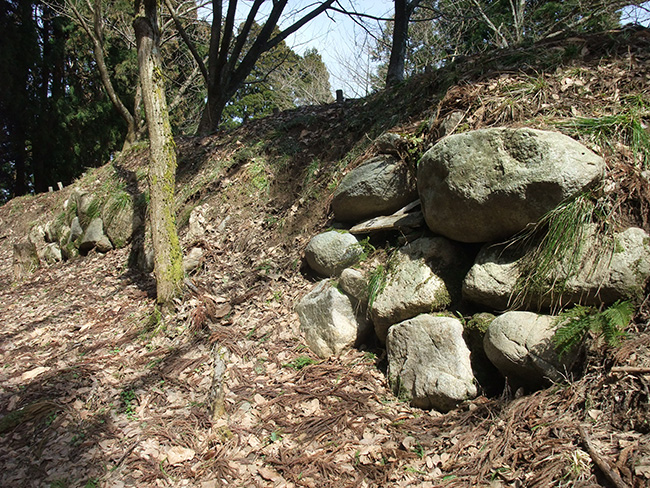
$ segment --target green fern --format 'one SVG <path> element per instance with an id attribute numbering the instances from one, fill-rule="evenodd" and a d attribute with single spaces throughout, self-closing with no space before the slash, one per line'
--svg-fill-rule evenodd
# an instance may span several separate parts
<path id="1" fill-rule="evenodd" d="M 634 306 L 628 301 L 619 300 L 603 311 L 599 313 L 592 307 L 577 306 L 560 314 L 555 322 L 558 326 L 553 338 L 556 348 L 560 356 L 572 350 L 584 341 L 586 334 L 590 331 L 602 337 L 607 344 L 614 347 L 618 346 L 625 335 L 624 330 L 630 322 L 634 314 Z"/>

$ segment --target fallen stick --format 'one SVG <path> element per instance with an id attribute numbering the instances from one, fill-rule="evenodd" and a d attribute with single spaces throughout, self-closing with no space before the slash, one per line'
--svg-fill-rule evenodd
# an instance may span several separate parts
<path id="1" fill-rule="evenodd" d="M 621 366 L 611 367 L 611 372 L 616 373 L 620 373 L 641 374 L 650 374 L 650 367 L 643 367 Z"/>
<path id="2" fill-rule="evenodd" d="M 596 450 L 593 445 L 589 436 L 583 426 L 579 425 L 578 428 L 581 438 L 591 458 L 609 481 L 617 488 L 631 488 L 622 479 L 619 474 L 612 469 L 609 464 Z"/>

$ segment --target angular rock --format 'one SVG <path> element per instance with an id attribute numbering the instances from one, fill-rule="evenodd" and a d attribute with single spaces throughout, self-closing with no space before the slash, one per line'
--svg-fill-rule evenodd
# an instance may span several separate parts
<path id="1" fill-rule="evenodd" d="M 71 232 L 69 237 L 71 242 L 74 242 L 82 236 L 84 231 L 79 221 L 79 217 L 75 217 L 71 222 L 70 231 Z"/>
<path id="2" fill-rule="evenodd" d="M 454 111 L 444 117 L 440 124 L 438 128 L 438 137 L 441 138 L 449 135 L 455 131 L 461 123 L 465 117 L 465 112 L 459 111 Z"/>
<path id="3" fill-rule="evenodd" d="M 81 238 L 78 248 L 80 253 L 84 255 L 94 248 L 96 248 L 100 252 L 107 252 L 113 248 L 107 236 L 105 236 L 103 229 L 103 222 L 101 218 L 95 218 L 90 223 L 84 232 L 83 236 Z"/>
<path id="4" fill-rule="evenodd" d="M 82 228 L 85 230 L 96 217 L 98 216 L 101 204 L 95 197 L 94 194 L 87 193 L 77 194 L 76 200 L 77 206 L 77 215 Z"/>
<path id="5" fill-rule="evenodd" d="M 531 312 L 511 311 L 500 316 L 491 322 L 484 338 L 484 349 L 487 356 L 490 360 L 508 379 L 510 384 L 515 387 L 523 386 L 533 390 L 548 384 L 553 381 L 561 381 L 571 368 L 577 357 L 577 351 L 565 354 L 560 358 L 555 350 L 554 344 L 552 339 L 556 329 L 556 317 L 545 315 L 539 315 Z"/>
<path id="6" fill-rule="evenodd" d="M 296 307 L 300 320 L 302 332 L 310 349 L 320 357 L 325 358 L 339 355 L 344 351 L 360 343 L 368 332 L 369 327 L 363 317 L 357 317 L 351 299 L 334 287 L 329 279 L 322 281 L 302 299 Z"/>
<path id="7" fill-rule="evenodd" d="M 191 249 L 189 253 L 183 258 L 183 269 L 186 274 L 198 268 L 201 262 L 204 252 L 205 251 L 201 248 L 196 247 Z"/>
<path id="8" fill-rule="evenodd" d="M 391 214 L 417 198 L 415 178 L 405 163 L 392 156 L 385 155 L 374 158 L 354 169 L 344 177 L 333 196 L 332 207 L 337 220 L 345 222 L 356 222 L 382 215 Z"/>
<path id="9" fill-rule="evenodd" d="M 400 398 L 409 399 L 414 406 L 422 408 L 432 408 L 445 412 L 451 410 L 461 402 L 474 397 L 477 393 L 470 362 L 470 352 L 462 338 L 463 328 L 459 320 L 454 318 L 424 314 L 390 327 L 387 338 L 388 372 L 389 381 L 394 392 Z"/>
<path id="10" fill-rule="evenodd" d="M 50 221 L 45 224 L 44 229 L 44 235 L 46 243 L 54 243 L 58 241 L 58 227 L 54 221 Z"/>
<path id="11" fill-rule="evenodd" d="M 399 134 L 387 132 L 379 136 L 374 142 L 375 147 L 378 154 L 382 154 L 399 156 L 401 152 L 405 151 L 408 147 L 408 140 Z"/>
<path id="12" fill-rule="evenodd" d="M 63 256 L 61 248 L 59 247 L 58 243 L 50 243 L 45 246 L 43 253 L 43 257 L 45 261 L 49 264 L 53 264 L 57 262 L 61 262 L 63 260 Z"/>
<path id="13" fill-rule="evenodd" d="M 40 266 L 40 261 L 35 244 L 29 240 L 25 240 L 14 244 L 13 249 L 13 275 L 15 280 L 20 280 L 26 277 L 34 271 Z"/>
<path id="14" fill-rule="evenodd" d="M 445 309 L 451 302 L 454 295 L 459 295 L 461 282 L 469 267 L 470 262 L 465 253 L 450 241 L 441 237 L 434 238 L 420 238 L 398 250 L 387 265 L 388 270 L 384 282 L 372 303 L 370 313 L 378 338 L 384 343 L 389 326 L 424 313 L 428 313 Z"/>
<path id="15" fill-rule="evenodd" d="M 127 245 L 132 239 L 135 233 L 142 230 L 144 224 L 143 217 L 137 212 L 132 199 L 130 195 L 123 192 L 115 195 L 109 200 L 102 213 L 102 217 L 104 224 L 104 232 L 115 248 L 121 248 Z"/>
<path id="16" fill-rule="evenodd" d="M 369 296 L 368 284 L 368 280 L 361 271 L 351 268 L 345 268 L 342 272 L 339 278 L 339 287 L 347 294 L 360 304 L 364 306 L 367 306 Z"/>
<path id="17" fill-rule="evenodd" d="M 564 263 L 557 263 L 556 271 L 546 287 L 528 294 L 524 299 L 518 297 L 520 272 L 519 263 L 524 251 L 519 252 L 499 246 L 485 246 L 479 253 L 474 264 L 463 282 L 463 298 L 494 310 L 504 310 L 513 306 L 522 307 L 545 308 L 555 304 L 569 305 L 574 304 L 591 305 L 610 304 L 618 300 L 640 298 L 650 275 L 650 236 L 640 228 L 630 228 L 613 236 L 613 242 L 598 240 L 593 233 L 595 228 L 591 226 L 581 247 L 584 251 L 578 264 L 576 273 L 567 278 L 568 266 Z M 551 292 L 552 282 L 565 282 L 559 291 Z"/>
<path id="18" fill-rule="evenodd" d="M 194 208 L 190 213 L 189 222 L 189 227 L 187 235 L 187 239 L 191 242 L 201 238 L 205 235 L 207 222 L 206 215 L 210 207 L 207 203 Z"/>
<path id="19" fill-rule="evenodd" d="M 349 233 L 332 230 L 318 235 L 312 238 L 305 250 L 305 257 L 309 266 L 320 275 L 325 277 L 334 276 L 338 274 L 347 267 L 355 263 L 363 253 L 363 249 L 354 236 Z"/>
<path id="20" fill-rule="evenodd" d="M 417 182 L 426 223 L 433 232 L 461 242 L 485 242 L 507 239 L 531 224 L 560 203 L 593 186 L 601 179 L 605 167 L 603 159 L 576 141 L 560 133 L 523 128 L 519 129 L 494 128 L 478 130 L 446 137 L 425 153 L 418 165 Z"/>

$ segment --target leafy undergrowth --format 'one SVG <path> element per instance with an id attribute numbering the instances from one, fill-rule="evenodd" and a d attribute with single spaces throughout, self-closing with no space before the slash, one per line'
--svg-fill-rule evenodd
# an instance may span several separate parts
<path id="1" fill-rule="evenodd" d="M 645 486 L 650 478 L 650 338 L 648 304 L 643 305 L 620 348 L 612 350 L 593 343 L 581 378 L 525 396 L 507 390 L 497 398 L 480 397 L 445 415 L 410 407 L 391 394 L 383 372 L 383 351 L 367 346 L 336 359 L 318 360 L 304 345 L 293 306 L 313 286 L 313 278 L 301 272 L 301 253 L 312 234 L 330 225 L 329 199 L 342 175 L 372 153 L 371 139 L 387 128 L 434 142 L 442 118 L 456 110 L 464 113 L 456 132 L 500 124 L 559 129 L 581 139 L 606 157 L 613 186 L 608 191 L 621 226 L 631 221 L 648 229 L 648 185 L 643 172 L 643 153 L 635 148 L 634 124 L 620 125 L 633 117 L 646 125 L 650 68 L 648 33 L 637 31 L 543 46 L 537 67 L 529 50 L 505 52 L 488 63 L 478 59 L 441 74 L 424 75 L 397 89 L 341 105 L 310 107 L 253 122 L 232 133 L 179 141 L 179 219 L 185 250 L 197 245 L 205 250 L 200 268 L 189 277 L 192 286 L 174 314 L 164 320 L 154 308 L 152 277 L 129 268 L 129 248 L 39 269 L 22 283 L 11 283 L 12 244 L 45 215 L 53 219 L 71 190 L 15 200 L 0 208 L 0 355 L 0 486 L 66 487 L 367 486 L 527 486 L 609 486 L 598 456 L 631 487 Z M 147 155 L 138 149 L 108 165 L 87 175 L 78 185 L 98 189 L 110 175 L 139 177 Z M 225 364 L 223 414 L 213 417 L 214 371 L 219 362 Z M 186 236 L 190 213 L 197 205 L 204 205 L 205 235 Z M 614 133 L 604 138 L 603 119 Z M 604 118 L 624 112 L 631 118 Z"/>

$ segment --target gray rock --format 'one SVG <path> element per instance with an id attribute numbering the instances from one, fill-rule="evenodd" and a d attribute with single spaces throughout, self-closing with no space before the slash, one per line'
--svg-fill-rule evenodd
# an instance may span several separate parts
<path id="1" fill-rule="evenodd" d="M 574 304 L 590 305 L 611 304 L 617 300 L 639 298 L 643 293 L 645 285 L 650 277 L 650 238 L 646 232 L 638 228 L 630 228 L 621 233 L 614 234 L 613 241 L 600 241 L 594 236 L 593 227 L 586 232 L 587 237 L 582 245 L 583 252 L 576 273 L 567 278 L 568 268 L 567 263 L 557 263 L 555 272 L 545 288 L 539 289 L 524 298 L 519 296 L 520 269 L 518 265 L 524 251 L 518 253 L 511 249 L 506 249 L 502 246 L 485 246 L 479 253 L 475 263 L 468 273 L 463 283 L 463 295 L 465 299 L 495 310 L 504 310 L 510 307 L 522 307 L 545 308 L 555 304 L 569 305 Z M 552 282 L 566 282 L 560 291 L 551 292 Z"/>
<path id="2" fill-rule="evenodd" d="M 320 275 L 326 277 L 338 275 L 342 270 L 356 262 L 363 253 L 363 249 L 356 239 L 352 234 L 345 232 L 340 232 L 332 230 L 318 235 L 312 238 L 305 250 L 305 257 L 309 266 Z"/>
<path id="3" fill-rule="evenodd" d="M 54 243 L 58 241 L 58 229 L 56 223 L 52 221 L 48 221 L 44 226 L 44 235 L 46 243 Z"/>
<path id="4" fill-rule="evenodd" d="M 192 242 L 203 237 L 206 232 L 206 221 L 207 223 L 206 215 L 210 207 L 207 203 L 194 208 L 190 213 L 189 222 L 189 227 L 187 237 L 188 241 Z"/>
<path id="5" fill-rule="evenodd" d="M 438 129 L 438 137 L 442 138 L 451 134 L 456 130 L 463 120 L 466 114 L 460 111 L 454 111 L 449 114 L 442 120 Z"/>
<path id="6" fill-rule="evenodd" d="M 63 256 L 62 251 L 58 243 L 48 243 L 45 247 L 43 253 L 43 258 L 49 265 L 59 262 L 63 261 Z"/>
<path id="7" fill-rule="evenodd" d="M 105 235 L 100 238 L 95 247 L 96 250 L 101 253 L 106 253 L 112 250 L 113 246 L 108 236 Z"/>
<path id="8" fill-rule="evenodd" d="M 201 248 L 196 247 L 191 249 L 189 253 L 183 258 L 183 269 L 186 274 L 198 268 L 201 262 L 204 252 L 205 251 Z"/>
<path id="9" fill-rule="evenodd" d="M 105 235 L 103 229 L 103 222 L 101 218 L 95 218 L 90 223 L 84 232 L 83 236 L 82 236 L 78 247 L 80 254 L 84 255 L 94 248 L 96 248 L 100 252 L 107 252 L 112 249 L 112 246 L 109 239 Z"/>
<path id="10" fill-rule="evenodd" d="M 37 269 L 40 265 L 40 260 L 37 251 L 36 245 L 28 239 L 13 244 L 13 275 L 15 280 L 20 280 L 25 278 Z"/>
<path id="11" fill-rule="evenodd" d="M 392 156 L 384 155 L 371 159 L 366 163 L 354 169 L 344 177 L 333 196 L 332 207 L 337 220 L 345 222 L 356 222 L 382 215 L 391 214 L 417 198 L 415 178 L 404 162 L 400 161 Z"/>
<path id="12" fill-rule="evenodd" d="M 352 268 L 345 268 L 342 272 L 339 278 L 339 285 L 342 290 L 360 304 L 367 305 L 368 301 L 368 280 L 364 274 L 360 271 Z"/>
<path id="13" fill-rule="evenodd" d="M 520 256 L 501 245 L 485 245 L 479 252 L 473 265 L 463 281 L 462 290 L 464 299 L 497 311 L 503 311 L 509 308 L 516 300 L 516 288 L 520 273 L 516 262 Z"/>
<path id="14" fill-rule="evenodd" d="M 102 217 L 104 224 L 104 232 L 115 248 L 121 248 L 127 245 L 132 240 L 134 233 L 143 227 L 143 218 L 139 215 L 134 206 L 133 199 L 125 191 L 112 196 L 104 207 L 102 213 Z"/>
<path id="15" fill-rule="evenodd" d="M 84 231 L 79 221 L 79 217 L 75 217 L 72 221 L 71 223 L 70 230 L 71 232 L 69 237 L 71 242 L 74 242 L 82 236 Z"/>
<path id="16" fill-rule="evenodd" d="M 531 312 L 511 311 L 500 316 L 491 322 L 484 338 L 484 350 L 490 360 L 510 382 L 515 387 L 522 386 L 533 389 L 546 385 L 551 381 L 561 381 L 572 366 L 576 359 L 577 351 L 565 354 L 560 358 L 556 351 L 552 340 L 555 330 L 556 317 L 545 315 L 539 315 Z"/>
<path id="17" fill-rule="evenodd" d="M 300 319 L 301 329 L 308 345 L 313 352 L 323 358 L 340 355 L 344 351 L 360 343 L 368 332 L 369 327 L 363 317 L 357 317 L 351 299 L 334 287 L 329 279 L 322 281 L 302 299 L 296 307 L 297 312 Z"/>
<path id="18" fill-rule="evenodd" d="M 395 394 L 401 398 L 409 399 L 414 406 L 422 408 L 432 408 L 445 412 L 451 410 L 461 402 L 474 397 L 477 393 L 470 362 L 470 352 L 462 338 L 463 328 L 459 320 L 453 318 L 424 314 L 390 327 L 387 338 L 388 372 L 389 381 Z"/>
<path id="19" fill-rule="evenodd" d="M 399 134 L 387 132 L 379 136 L 374 142 L 375 147 L 378 154 L 394 155 L 399 156 L 401 152 L 405 151 L 408 146 L 408 140 Z"/>
<path id="20" fill-rule="evenodd" d="M 418 165 L 418 189 L 426 222 L 433 232 L 463 242 L 487 242 L 509 238 L 564 201 L 592 186 L 601 179 L 605 167 L 603 159 L 576 141 L 559 133 L 529 129 L 514 129 L 496 128 L 478 130 L 446 137 L 425 153 Z"/>
<path id="21" fill-rule="evenodd" d="M 387 265 L 387 275 L 383 285 L 372 302 L 370 313 L 378 338 L 384 343 L 389 326 L 421 314 L 445 309 L 452 302 L 452 295 L 460 294 L 452 291 L 457 288 L 459 293 L 461 280 L 469 267 L 469 260 L 461 250 L 450 241 L 441 237 L 434 238 L 420 238 L 398 250 Z"/>
<path id="22" fill-rule="evenodd" d="M 77 210 L 77 215 L 81 225 L 84 230 L 90 225 L 91 221 L 95 219 L 99 214 L 101 204 L 95 197 L 93 194 L 87 193 L 81 193 L 76 196 Z"/>

